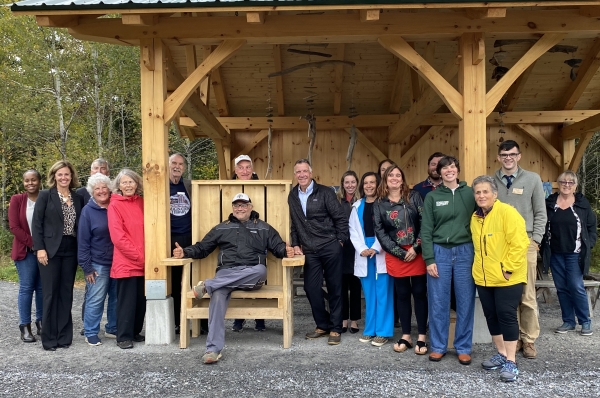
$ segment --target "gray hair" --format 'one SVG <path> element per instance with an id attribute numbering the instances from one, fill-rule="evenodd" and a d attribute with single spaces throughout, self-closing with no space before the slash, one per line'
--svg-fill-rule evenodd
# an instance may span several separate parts
<path id="1" fill-rule="evenodd" d="M 107 170 L 109 170 L 109 166 L 108 161 L 102 158 L 97 158 L 99 159 L 95 159 L 91 164 L 90 168 L 93 168 L 94 164 L 98 164 L 96 165 L 101 166 L 103 165 L 106 166 Z"/>
<path id="2" fill-rule="evenodd" d="M 303 163 L 308 165 L 309 166 L 309 170 L 312 174 L 312 167 L 308 159 L 304 158 L 297 160 L 294 165 L 294 166 L 299 164 L 303 164 Z"/>
<path id="3" fill-rule="evenodd" d="M 110 178 L 105 175 L 100 173 L 97 173 L 91 176 L 90 176 L 87 182 L 86 189 L 90 195 L 93 195 L 93 191 L 94 189 L 97 184 L 105 184 L 110 190 L 111 186 L 111 182 Z"/>
<path id="4" fill-rule="evenodd" d="M 476 185 L 483 183 L 487 183 L 489 184 L 491 188 L 493 193 L 496 194 L 498 193 L 498 186 L 494 178 L 490 176 L 486 175 L 481 175 L 483 176 L 476 177 L 473 181 L 472 185 L 473 189 L 474 189 Z"/>
<path id="5" fill-rule="evenodd" d="M 120 171 L 115 178 L 113 182 L 112 192 L 117 194 L 122 195 L 122 191 L 119 187 L 120 185 L 120 181 L 123 176 L 127 176 L 136 182 L 137 186 L 135 194 L 141 195 L 143 191 L 142 180 L 141 176 L 132 170 L 124 168 Z"/>
<path id="6" fill-rule="evenodd" d="M 570 178 L 575 184 L 576 187 L 578 184 L 578 178 L 575 172 L 574 172 L 570 170 L 566 170 L 558 176 L 557 181 L 565 180 L 563 179 L 566 178 Z"/>
<path id="7" fill-rule="evenodd" d="M 174 157 L 178 156 L 182 158 L 184 163 L 187 163 L 187 161 L 184 155 L 178 152 L 171 154 L 168 160 L 169 162 L 170 163 Z"/>

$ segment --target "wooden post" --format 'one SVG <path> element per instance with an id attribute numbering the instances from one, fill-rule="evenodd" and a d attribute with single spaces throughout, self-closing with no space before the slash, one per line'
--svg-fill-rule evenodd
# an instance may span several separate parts
<path id="1" fill-rule="evenodd" d="M 476 33 L 464 33 L 459 40 L 459 48 L 460 62 L 458 78 L 459 90 L 463 97 L 463 120 L 459 121 L 459 149 L 458 158 L 461 164 L 460 179 L 466 181 L 469 186 L 475 177 L 487 174 L 486 165 L 487 144 L 486 135 L 486 95 L 485 62 L 480 62 L 476 64 L 473 55 L 485 50 L 480 48 L 481 44 L 482 34 Z"/>

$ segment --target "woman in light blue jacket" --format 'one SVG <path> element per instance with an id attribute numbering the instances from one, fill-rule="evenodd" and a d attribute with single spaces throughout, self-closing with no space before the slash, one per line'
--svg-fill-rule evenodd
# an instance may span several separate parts
<path id="1" fill-rule="evenodd" d="M 393 278 L 388 276 L 387 272 L 384 252 L 375 236 L 373 216 L 373 204 L 376 198 L 376 191 L 380 181 L 380 176 L 373 172 L 367 172 L 362 176 L 359 186 L 359 191 L 362 198 L 354 203 L 349 221 L 350 238 L 356 250 L 355 257 L 354 274 L 360 278 L 365 298 L 366 307 L 364 335 L 358 340 L 379 347 L 383 345 L 394 335 L 393 302 Z"/>

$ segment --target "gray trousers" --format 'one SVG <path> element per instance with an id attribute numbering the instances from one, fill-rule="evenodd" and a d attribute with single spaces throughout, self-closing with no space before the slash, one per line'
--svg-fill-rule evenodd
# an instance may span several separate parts
<path id="1" fill-rule="evenodd" d="M 225 315 L 231 295 L 232 290 L 258 290 L 263 286 L 266 280 L 267 272 L 266 267 L 261 264 L 253 266 L 241 266 L 219 270 L 213 279 L 206 279 L 205 284 L 207 292 L 210 297 L 209 310 L 209 331 L 206 342 L 206 352 L 219 352 L 224 348 L 225 334 Z"/>

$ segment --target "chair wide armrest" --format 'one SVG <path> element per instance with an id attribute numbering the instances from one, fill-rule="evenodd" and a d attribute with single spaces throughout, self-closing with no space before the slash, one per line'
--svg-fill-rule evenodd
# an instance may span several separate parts
<path id="1" fill-rule="evenodd" d="M 161 265 L 168 266 L 166 267 L 173 266 L 183 266 L 187 264 L 191 264 L 194 260 L 191 258 L 169 258 L 161 260 Z"/>
<path id="2" fill-rule="evenodd" d="M 282 259 L 282 266 L 292 267 L 297 266 L 303 266 L 305 262 L 305 256 L 303 255 L 296 255 L 292 258 L 287 258 L 287 257 Z"/>

